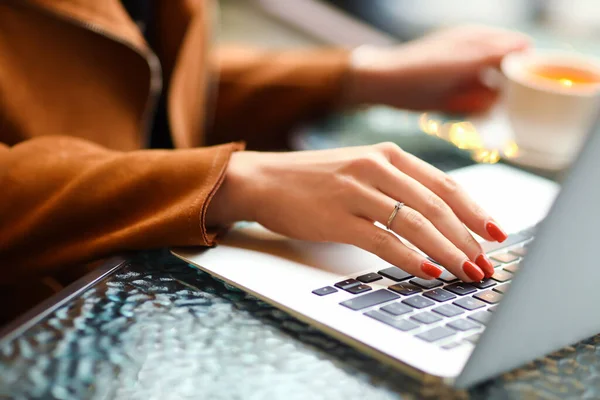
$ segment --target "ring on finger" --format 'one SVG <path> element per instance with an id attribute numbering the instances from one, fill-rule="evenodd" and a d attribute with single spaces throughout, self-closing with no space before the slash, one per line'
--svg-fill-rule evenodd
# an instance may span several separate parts
<path id="1" fill-rule="evenodd" d="M 400 202 L 396 202 L 394 209 L 390 215 L 387 221 L 386 228 L 388 231 L 391 230 L 391 225 L 400 210 L 404 205 L 404 203 Z"/>

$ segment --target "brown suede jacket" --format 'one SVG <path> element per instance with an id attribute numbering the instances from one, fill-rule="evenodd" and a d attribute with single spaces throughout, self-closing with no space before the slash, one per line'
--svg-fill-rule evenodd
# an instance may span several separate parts
<path id="1" fill-rule="evenodd" d="M 211 50 L 210 7 L 215 5 L 207 0 L 158 0 L 156 13 L 159 38 L 156 48 L 151 50 L 119 0 L 0 0 L 0 227 L 0 285 L 9 285 L 22 280 L 50 275 L 65 267 L 122 251 L 170 246 L 213 245 L 216 232 L 205 226 L 205 212 L 213 194 L 218 189 L 231 153 L 243 149 L 242 140 L 251 148 L 280 147 L 286 131 L 297 121 L 325 111 L 337 102 L 347 64 L 347 52 L 339 50 L 311 50 L 274 52 L 233 48 Z M 147 142 L 148 126 L 162 80 L 168 82 L 167 105 L 171 134 L 177 150 L 140 150 Z"/>

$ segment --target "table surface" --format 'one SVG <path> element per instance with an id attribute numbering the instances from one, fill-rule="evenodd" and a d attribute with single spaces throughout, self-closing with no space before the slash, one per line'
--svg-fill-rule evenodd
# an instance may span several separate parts
<path id="1" fill-rule="evenodd" d="M 33 325 L 0 341 L 0 398 L 116 399 L 356 399 L 445 398 L 503 399 L 508 398 L 600 398 L 600 336 L 588 339 L 468 391 L 456 391 L 438 383 L 422 383 L 370 358 L 273 307 L 192 267 L 163 251 L 139 253 L 109 276 L 58 307 Z"/>

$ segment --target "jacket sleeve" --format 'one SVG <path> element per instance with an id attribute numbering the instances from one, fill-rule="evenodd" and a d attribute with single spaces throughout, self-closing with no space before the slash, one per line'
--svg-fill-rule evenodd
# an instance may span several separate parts
<path id="1" fill-rule="evenodd" d="M 219 75 L 218 93 L 216 95 L 216 107 L 213 124 L 209 130 L 208 143 L 212 144 L 240 140 L 245 140 L 250 148 L 257 149 L 287 148 L 287 132 L 296 124 L 304 120 L 317 117 L 332 110 L 339 102 L 349 61 L 349 52 L 341 49 L 271 51 L 227 46 L 215 52 L 213 60 Z"/>
<path id="2" fill-rule="evenodd" d="M 236 143 L 213 147 L 175 151 L 145 150 L 124 153 L 109 150 L 86 141 L 69 137 L 49 136 L 29 140 L 11 147 L 0 144 L 0 183 L 3 193 L 0 197 L 0 257 L 3 267 L 0 276 L 0 283 L 11 283 L 26 275 L 45 275 L 60 267 L 96 259 L 121 251 L 154 248 L 167 246 L 212 245 L 218 232 L 205 227 L 205 214 L 211 198 L 221 183 L 231 152 L 242 149 L 242 144 Z"/>

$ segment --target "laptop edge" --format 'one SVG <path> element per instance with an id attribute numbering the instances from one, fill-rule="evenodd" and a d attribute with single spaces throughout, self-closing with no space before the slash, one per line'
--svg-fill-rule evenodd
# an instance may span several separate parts
<path id="1" fill-rule="evenodd" d="M 595 259 L 600 245 L 597 239 L 600 226 L 600 182 L 594 182 L 600 169 L 600 127 L 597 120 L 580 154 L 563 183 L 562 189 L 544 221 L 540 225 L 536 238 L 522 264 L 521 268 L 513 279 L 509 290 L 503 298 L 456 382 L 457 387 L 467 387 L 594 335 L 600 332 L 600 319 L 594 317 L 600 304 L 600 291 L 597 286 L 600 281 L 600 270 Z"/>

